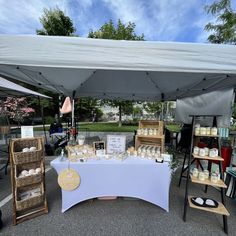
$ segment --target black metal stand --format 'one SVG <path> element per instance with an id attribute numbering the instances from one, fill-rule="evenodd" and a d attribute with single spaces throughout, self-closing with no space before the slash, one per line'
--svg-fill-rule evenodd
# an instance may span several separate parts
<path id="1" fill-rule="evenodd" d="M 0 230 L 1 230 L 3 226 L 2 217 L 2 212 L 0 208 Z"/>

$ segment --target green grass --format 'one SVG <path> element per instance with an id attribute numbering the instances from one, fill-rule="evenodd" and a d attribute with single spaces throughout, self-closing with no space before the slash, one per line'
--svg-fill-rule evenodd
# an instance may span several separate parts
<path id="1" fill-rule="evenodd" d="M 88 129 L 88 131 L 106 132 L 132 132 L 138 128 L 138 126 L 130 125 L 123 125 L 120 127 L 119 128 L 118 123 L 93 123 L 85 124 L 81 123 L 83 124 L 79 124 L 79 130 L 80 128 L 82 132 L 83 129 Z"/>
<path id="2" fill-rule="evenodd" d="M 138 126 L 132 125 L 123 125 L 120 127 L 119 128 L 118 123 L 82 123 L 80 124 L 79 122 L 79 130 L 83 131 L 86 129 L 88 130 L 86 131 L 101 132 L 132 132 L 137 129 L 138 129 Z M 44 129 L 41 127 L 34 127 L 34 130 L 37 131 L 41 131 Z M 47 132 L 49 129 L 49 127 L 46 127 Z"/>

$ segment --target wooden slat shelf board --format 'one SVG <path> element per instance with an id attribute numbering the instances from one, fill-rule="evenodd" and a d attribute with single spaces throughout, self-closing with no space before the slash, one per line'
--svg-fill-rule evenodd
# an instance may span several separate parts
<path id="1" fill-rule="evenodd" d="M 164 135 L 137 135 L 138 138 L 150 138 L 163 139 L 164 137 Z"/>
<path id="2" fill-rule="evenodd" d="M 195 183 L 206 185 L 214 186 L 216 187 L 227 188 L 227 186 L 221 179 L 216 183 L 211 182 L 210 179 L 206 179 L 203 181 L 202 181 L 195 177 L 191 175 L 190 174 L 191 180 L 194 184 Z"/>
<path id="3" fill-rule="evenodd" d="M 228 211 L 225 207 L 221 202 L 218 202 L 219 206 L 216 208 L 201 207 L 199 206 L 194 205 L 191 201 L 191 198 L 194 196 L 188 196 L 188 199 L 189 205 L 192 209 L 193 208 L 201 210 L 210 212 L 215 213 L 222 215 L 230 216 L 228 215 L 230 215 Z"/>
<path id="4" fill-rule="evenodd" d="M 194 134 L 194 136 L 199 137 L 209 137 L 216 138 L 220 136 L 218 135 L 199 135 L 201 134 L 197 135 Z"/>
<path id="5" fill-rule="evenodd" d="M 217 161 L 224 161 L 224 159 L 223 158 L 219 156 L 215 157 L 204 156 L 204 157 L 194 154 L 191 155 L 196 159 L 208 160 Z"/>

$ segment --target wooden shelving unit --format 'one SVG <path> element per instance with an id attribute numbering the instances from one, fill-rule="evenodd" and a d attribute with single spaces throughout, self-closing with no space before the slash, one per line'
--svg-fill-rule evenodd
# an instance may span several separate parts
<path id="1" fill-rule="evenodd" d="M 227 210 L 225 206 L 225 201 L 224 199 L 225 193 L 224 191 L 227 187 L 223 180 L 222 161 L 225 161 L 224 160 L 220 155 L 216 157 L 202 156 L 196 155 L 192 153 L 188 158 L 187 177 L 185 193 L 184 205 L 184 209 L 183 220 L 186 221 L 187 208 L 189 205 L 189 207 L 218 214 L 221 214 L 223 217 L 223 222 L 224 232 L 228 235 L 228 231 L 227 216 L 229 216 L 229 212 Z M 194 205 L 191 201 L 192 195 L 191 197 L 188 192 L 189 184 L 189 183 L 190 179 L 192 183 L 198 184 L 205 185 L 205 192 L 207 192 L 207 187 L 209 186 L 216 187 L 220 188 L 221 198 L 221 202 L 217 202 L 219 204 L 217 208 L 205 207 L 198 206 Z M 213 183 L 209 178 L 202 181 L 195 177 L 190 174 L 190 172 L 191 164 L 195 162 L 196 161 L 200 161 L 203 160 L 208 161 L 208 171 L 211 172 L 212 162 L 212 161 L 217 162 L 219 166 L 220 178 L 216 183 Z M 198 140 L 202 137 L 205 138 L 214 139 L 218 144 L 219 152 L 221 151 L 220 148 L 220 139 L 218 135 L 194 135 L 194 131 L 195 123 L 196 118 L 201 116 L 192 116 L 192 137 L 191 144 L 190 153 L 193 152 L 193 146 L 196 142 Z M 214 118 L 213 125 L 217 127 L 217 123 L 216 116 L 209 116 Z"/>
<path id="2" fill-rule="evenodd" d="M 19 139 L 12 139 L 10 142 L 10 152 L 11 174 L 11 178 L 13 201 L 13 226 L 24 221 L 49 212 L 46 199 L 45 178 L 44 150 L 44 145 L 43 138 L 39 138 Z M 24 177 L 19 178 L 20 171 L 25 170 L 33 169 L 36 168 L 40 168 L 42 172 L 31 176 Z M 30 196 L 29 198 L 23 199 L 20 198 L 20 194 L 34 189 L 38 189 L 40 193 Z M 31 147 L 36 146 L 36 150 L 33 152 L 29 152 L 23 153 L 22 149 L 26 147 Z"/>
<path id="3" fill-rule="evenodd" d="M 165 137 L 163 133 L 164 131 L 164 125 L 163 121 L 151 120 L 141 120 L 139 123 L 139 129 L 149 129 L 149 128 L 153 129 L 157 129 L 158 131 L 157 135 L 136 135 L 135 140 L 135 149 L 137 150 L 140 145 L 146 145 L 159 146 L 161 149 L 161 153 L 165 152 L 164 151 L 164 149 Z"/>

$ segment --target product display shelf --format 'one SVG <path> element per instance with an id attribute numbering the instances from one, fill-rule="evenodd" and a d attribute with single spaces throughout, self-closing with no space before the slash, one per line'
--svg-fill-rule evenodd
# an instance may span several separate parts
<path id="1" fill-rule="evenodd" d="M 190 174 L 191 180 L 194 184 L 195 183 L 199 184 L 212 186 L 224 188 L 227 188 L 227 186 L 224 182 L 224 181 L 220 179 L 221 180 L 219 180 L 215 183 L 212 182 L 209 178 L 204 180 L 199 180 L 198 178 L 191 175 Z"/>
<path id="2" fill-rule="evenodd" d="M 27 158 L 24 159 L 24 154 L 22 153 L 23 162 L 16 163 L 14 148 L 18 145 L 26 145 L 26 147 L 32 145 L 32 143 L 37 144 L 37 149 L 44 147 L 43 138 L 37 137 L 38 138 L 20 139 L 14 139 L 10 140 L 10 146 L 11 178 L 12 189 L 13 199 L 13 226 L 24 221 L 46 213 L 48 213 L 48 208 L 46 199 L 45 178 L 44 152 L 39 152 L 42 154 L 39 161 L 39 154 L 36 150 L 35 157 L 31 152 L 29 160 L 28 155 L 30 154 L 26 153 Z M 27 181 L 23 184 L 19 184 L 19 170 L 25 169 L 29 169 L 29 167 L 33 168 L 40 167 L 42 172 L 39 179 L 36 175 L 32 175 L 32 181 L 30 181 L 30 176 L 26 177 Z M 19 200 L 19 193 L 32 189 L 39 188 L 41 193 L 40 195 L 34 196 L 24 200 Z M 17 150 L 17 155 L 19 155 L 19 150 Z"/>
<path id="3" fill-rule="evenodd" d="M 224 231 L 227 235 L 228 233 L 228 229 L 227 216 L 229 216 L 229 212 L 227 210 L 225 206 L 225 199 L 224 201 L 225 193 L 225 189 L 228 186 L 224 183 L 223 178 L 222 164 L 223 158 L 221 158 L 220 153 L 220 140 L 218 135 L 194 135 L 195 123 L 197 117 L 202 117 L 200 116 L 192 116 L 192 132 L 191 145 L 190 149 L 192 154 L 188 157 L 187 178 L 185 192 L 183 221 L 186 221 L 187 209 L 189 207 L 206 211 L 214 213 L 221 214 L 223 218 L 223 225 Z M 207 186 L 218 187 L 220 188 L 221 200 L 221 202 L 218 202 L 218 207 L 216 208 L 205 207 L 197 206 L 191 202 L 191 197 L 193 197 L 189 195 L 189 184 L 190 180 L 193 183 L 198 184 L 205 185 L 205 192 L 207 192 Z M 208 171 L 211 172 L 212 162 L 213 161 L 218 161 L 220 176 L 220 180 L 219 180 L 215 183 L 211 182 L 209 178 L 204 180 L 205 181 L 200 180 L 196 177 L 195 177 L 190 174 L 191 164 L 195 162 L 196 161 L 201 161 L 199 160 L 204 160 L 208 161 Z M 206 138 L 217 140 L 219 152 L 219 156 L 213 158 L 206 156 L 201 156 L 193 154 L 193 147 L 201 137 Z M 213 118 L 213 126 L 217 126 L 217 116 L 207 116 Z"/>
<path id="4" fill-rule="evenodd" d="M 219 156 L 215 157 L 203 156 L 201 156 L 194 154 L 191 155 L 196 159 L 206 160 L 213 161 L 224 161 L 224 159 L 223 158 Z"/>
<path id="5" fill-rule="evenodd" d="M 225 207 L 225 206 L 220 202 L 217 203 L 219 204 L 217 208 L 206 207 L 202 207 L 194 205 L 191 201 L 191 198 L 194 196 L 188 196 L 188 203 L 191 208 L 193 208 L 201 210 L 210 212 L 215 213 L 222 215 L 228 216 L 230 215 L 228 211 Z"/>
<path id="6" fill-rule="evenodd" d="M 213 138 L 217 138 L 220 136 L 218 135 L 203 135 L 199 134 L 199 135 L 194 134 L 194 136 L 199 137 L 206 137 Z"/>
<path id="7" fill-rule="evenodd" d="M 164 153 L 164 147 L 165 137 L 163 133 L 163 128 L 164 126 L 163 121 L 151 120 L 141 120 L 139 123 L 139 129 L 156 129 L 158 130 L 157 135 L 136 135 L 135 138 L 135 149 L 137 150 L 140 145 L 144 145 L 159 146 L 161 149 L 161 153 Z"/>

